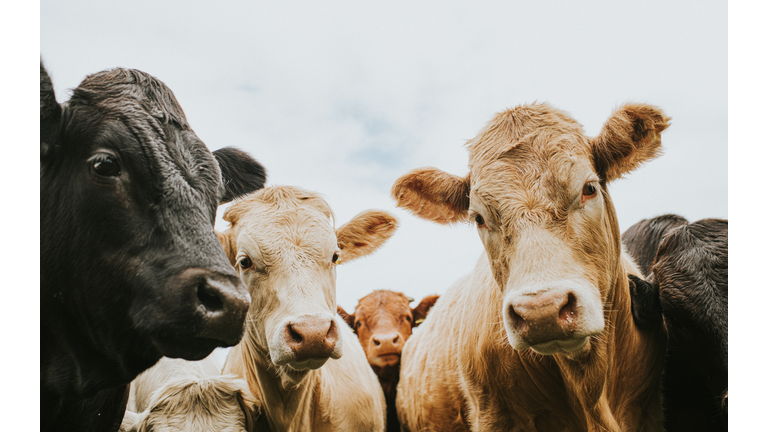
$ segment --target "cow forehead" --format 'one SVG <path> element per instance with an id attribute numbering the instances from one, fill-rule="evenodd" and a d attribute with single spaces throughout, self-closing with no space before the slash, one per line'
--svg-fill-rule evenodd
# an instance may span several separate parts
<path id="1" fill-rule="evenodd" d="M 499 219 L 524 221 L 529 219 L 544 220 L 560 220 L 567 215 L 569 209 L 579 197 L 584 184 L 588 180 L 596 177 L 590 160 L 587 155 L 574 149 L 570 146 L 563 146 L 559 152 L 551 149 L 530 149 L 523 145 L 513 149 L 500 158 L 479 167 L 473 167 L 471 174 L 470 206 L 483 205 L 493 209 Z"/>
<path id="2" fill-rule="evenodd" d="M 278 261 L 285 260 L 289 257 L 325 257 L 329 251 L 336 248 L 336 239 L 334 230 L 328 217 L 322 213 L 312 208 L 299 208 L 288 210 L 278 210 L 268 205 L 254 207 L 247 217 L 237 222 L 241 227 L 241 234 L 246 236 L 258 246 L 261 257 L 267 265 L 276 265 Z M 246 247 L 247 243 L 243 243 L 241 247 Z"/>
<path id="3" fill-rule="evenodd" d="M 384 316 L 391 316 L 399 318 L 400 316 L 411 312 L 408 299 L 404 294 L 380 290 L 372 293 L 360 300 L 355 310 L 355 314 L 356 318 L 372 322 Z"/>
<path id="4" fill-rule="evenodd" d="M 75 89 L 67 107 L 69 117 L 74 118 L 79 129 L 96 131 L 94 146 L 113 148 L 119 151 L 128 159 L 137 158 L 142 161 L 137 169 L 141 174 L 139 178 L 149 180 L 152 184 L 161 185 L 161 195 L 177 195 L 185 189 L 177 187 L 179 180 L 201 192 L 215 204 L 221 191 L 221 172 L 213 156 L 204 144 L 192 131 L 181 108 L 171 90 L 154 77 L 140 71 L 123 69 L 114 69 L 90 75 Z"/>

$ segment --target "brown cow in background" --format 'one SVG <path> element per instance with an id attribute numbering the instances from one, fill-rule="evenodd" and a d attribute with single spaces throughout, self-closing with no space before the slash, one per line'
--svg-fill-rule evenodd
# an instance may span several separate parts
<path id="1" fill-rule="evenodd" d="M 360 299 L 353 314 L 347 314 L 341 306 L 337 306 L 338 313 L 356 333 L 371 367 L 378 377 L 385 395 L 387 408 L 387 432 L 399 432 L 400 428 L 395 404 L 396 396 L 396 388 L 399 381 L 400 365 L 400 357 L 404 344 L 411 335 L 414 327 L 418 326 L 426 317 L 428 312 L 440 296 L 434 295 L 424 297 L 417 307 L 411 308 L 409 303 L 415 301 L 402 293 L 386 290 L 377 290 Z"/>

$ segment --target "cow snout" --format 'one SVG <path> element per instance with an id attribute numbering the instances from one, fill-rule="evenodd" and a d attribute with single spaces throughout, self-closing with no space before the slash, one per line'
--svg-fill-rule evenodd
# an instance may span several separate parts
<path id="1" fill-rule="evenodd" d="M 237 344 L 242 336 L 244 329 L 244 324 L 250 303 L 250 297 L 246 288 L 239 278 L 203 270 L 199 276 L 194 278 L 194 282 L 195 298 L 196 308 L 203 315 L 204 327 L 199 337 L 214 339 L 222 341 L 224 346 L 231 346 Z"/>
<path id="2" fill-rule="evenodd" d="M 330 357 L 339 358 L 336 354 L 339 341 L 338 329 L 334 320 L 327 317 L 310 316 L 290 321 L 286 326 L 284 333 L 284 341 L 287 347 L 294 353 L 296 362 L 298 362 L 310 359 L 326 359 Z"/>
<path id="3" fill-rule="evenodd" d="M 508 308 L 508 317 L 514 331 L 531 346 L 555 340 L 568 339 L 574 336 L 576 323 L 579 319 L 577 305 L 578 301 L 576 296 L 573 292 L 564 290 L 551 290 L 543 293 L 516 296 L 510 300 Z"/>
<path id="4" fill-rule="evenodd" d="M 371 364 L 382 367 L 396 365 L 399 361 L 403 346 L 405 341 L 401 334 L 397 333 L 388 333 L 386 334 L 374 334 L 371 338 L 370 342 L 368 359 Z"/>

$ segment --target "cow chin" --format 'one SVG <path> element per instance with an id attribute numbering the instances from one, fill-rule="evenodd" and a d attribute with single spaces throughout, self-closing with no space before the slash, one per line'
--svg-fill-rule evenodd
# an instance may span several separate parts
<path id="1" fill-rule="evenodd" d="M 565 340 L 556 340 L 531 346 L 531 350 L 539 354 L 546 355 L 551 355 L 560 353 L 572 356 L 576 356 L 589 350 L 590 344 L 590 337 L 586 337 L 584 338 L 580 338 Z"/>
<path id="2" fill-rule="evenodd" d="M 152 339 L 153 344 L 157 347 L 163 356 L 174 358 L 180 358 L 193 361 L 202 359 L 206 357 L 216 348 L 222 345 L 222 341 L 204 338 L 192 338 L 188 340 L 169 339 L 156 337 Z"/>
<path id="3" fill-rule="evenodd" d="M 372 358 L 369 358 L 369 363 L 376 366 L 381 367 L 387 367 L 396 366 L 400 361 L 400 353 L 389 353 L 387 354 L 382 354 Z"/>

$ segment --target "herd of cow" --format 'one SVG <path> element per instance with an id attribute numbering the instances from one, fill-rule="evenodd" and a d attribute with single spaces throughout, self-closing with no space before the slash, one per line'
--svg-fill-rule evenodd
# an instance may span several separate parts
<path id="1" fill-rule="evenodd" d="M 193 132 L 172 92 L 162 82 L 138 70 L 113 69 L 88 76 L 65 103 L 57 103 L 49 75 L 40 63 L 41 205 L 41 424 L 44 431 L 684 431 L 727 431 L 727 220 L 709 219 L 692 223 L 671 214 L 639 222 L 621 235 L 607 184 L 661 154 L 661 135 L 670 120 L 658 107 L 630 103 L 613 112 L 597 137 L 586 137 L 579 122 L 546 103 L 523 105 L 497 114 L 468 145 L 470 173 L 462 178 L 433 168 L 416 169 L 398 178 L 391 191 L 398 206 L 436 223 L 474 222 L 485 250 L 473 270 L 439 296 L 428 296 L 412 309 L 413 299 L 400 292 L 377 290 L 362 298 L 350 314 L 335 304 L 336 267 L 372 253 L 396 233 L 397 220 L 385 211 L 365 210 L 337 229 L 333 212 L 320 194 L 293 187 L 265 187 L 265 168 L 242 151 L 229 147 L 211 153 Z M 217 205 L 232 201 L 223 218 L 231 225 L 226 232 L 213 231 Z M 213 349 L 232 345 L 226 359 Z"/>

